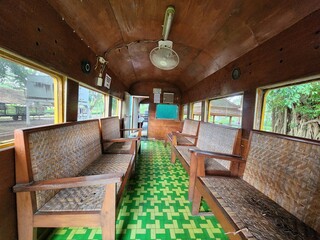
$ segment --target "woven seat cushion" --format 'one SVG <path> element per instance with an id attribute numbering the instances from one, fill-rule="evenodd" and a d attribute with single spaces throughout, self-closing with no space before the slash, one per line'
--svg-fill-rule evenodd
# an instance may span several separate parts
<path id="1" fill-rule="evenodd" d="M 265 240 L 282 239 L 320 239 L 316 232 L 294 216 L 242 179 L 212 176 L 200 178 L 212 193 L 216 199 L 222 206 L 235 223 L 238 225 L 239 229 L 248 228 L 249 231 L 242 231 L 248 237 L 252 234 L 257 239 Z"/>
<path id="2" fill-rule="evenodd" d="M 229 169 L 228 169 L 222 165 L 216 160 L 213 158 L 209 158 L 205 160 L 205 166 L 206 172 L 210 173 L 210 171 L 218 171 L 230 173 Z M 190 166 L 191 158 L 191 153 L 187 150 L 190 149 L 190 146 L 177 146 L 176 148 L 177 150 L 181 155 L 189 166 Z M 192 147 L 192 149 L 199 149 L 196 147 Z"/>
<path id="3" fill-rule="evenodd" d="M 104 148 L 104 153 L 122 154 L 130 153 L 131 145 L 131 141 L 127 142 L 123 142 L 105 143 L 103 144 Z"/>
<path id="4" fill-rule="evenodd" d="M 39 212 L 51 212 L 74 211 L 99 211 L 102 205 L 102 201 L 104 197 L 104 186 L 88 186 L 90 187 L 85 187 L 62 189 L 42 207 L 39 210 Z M 107 155 L 103 155 L 100 157 L 79 174 L 79 176 L 83 176 L 103 174 L 114 173 L 121 173 L 125 174 L 129 166 L 132 156 L 131 154 L 109 154 Z M 121 182 L 117 186 L 117 190 L 120 190 Z"/>
<path id="5" fill-rule="evenodd" d="M 194 138 L 186 137 L 178 135 L 177 136 L 177 145 L 187 145 L 191 146 L 194 145 L 195 140 Z M 173 134 L 172 133 L 168 133 L 168 135 L 167 136 L 170 142 L 172 141 Z"/>

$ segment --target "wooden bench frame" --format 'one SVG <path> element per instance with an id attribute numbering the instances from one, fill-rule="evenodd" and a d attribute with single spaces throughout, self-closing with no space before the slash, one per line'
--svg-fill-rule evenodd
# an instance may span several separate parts
<path id="1" fill-rule="evenodd" d="M 141 151 L 141 140 L 142 128 L 120 129 L 120 121 L 118 117 L 116 116 L 114 117 L 108 117 L 99 119 L 99 123 L 101 131 L 101 142 L 102 150 L 104 153 L 103 144 L 106 143 L 118 143 L 122 142 L 123 143 L 128 142 L 134 140 L 136 140 L 136 146 L 135 151 L 136 153 L 140 153 Z M 104 139 L 103 137 L 104 133 L 103 135 L 104 128 L 103 130 L 103 121 L 108 121 L 108 120 L 112 121 L 113 119 L 117 119 L 118 121 L 119 134 L 120 138 Z M 126 132 L 124 131 L 138 131 L 138 136 L 134 138 L 124 138 L 120 136 L 122 136 L 122 132 Z M 132 150 L 131 148 L 130 153 Z"/>
<path id="2" fill-rule="evenodd" d="M 192 175 L 196 176 L 195 179 L 195 186 L 192 204 L 192 211 L 191 211 L 193 215 L 198 215 L 201 203 L 202 196 L 217 219 L 225 231 L 226 232 L 233 233 L 227 236 L 232 240 L 245 239 L 257 239 L 246 229 L 239 229 L 237 224 L 241 225 L 242 223 L 240 218 L 240 222 L 235 222 L 230 216 L 226 209 L 229 206 L 225 206 L 218 201 L 218 200 L 205 184 L 200 177 L 204 176 L 204 167 L 203 156 L 208 154 L 200 151 L 195 150 L 191 150 L 193 158 L 193 164 L 190 170 Z M 233 161 L 244 160 L 248 158 L 248 156 L 252 139 L 252 132 L 259 132 L 264 134 L 275 135 L 279 135 L 283 139 L 288 139 L 293 140 L 300 142 L 308 142 L 304 139 L 294 138 L 288 136 L 284 136 L 279 134 L 269 133 L 253 130 L 250 135 L 249 140 L 248 147 L 245 152 L 243 157 L 235 155 L 224 154 L 218 153 L 211 153 L 209 154 L 215 157 L 220 157 L 220 159 L 229 160 Z"/>
<path id="3" fill-rule="evenodd" d="M 119 173 L 82 176 L 39 181 L 34 181 L 31 165 L 29 145 L 28 144 L 28 134 L 39 131 L 55 129 L 61 127 L 66 127 L 87 122 L 96 121 L 98 126 L 98 120 L 88 120 L 88 121 L 65 123 L 33 128 L 15 130 L 16 186 L 13 187 L 14 192 L 16 192 L 17 204 L 18 228 L 18 233 L 19 239 L 33 240 L 36 237 L 36 227 L 80 227 L 84 226 L 91 227 L 101 227 L 103 240 L 115 239 L 116 216 L 118 213 L 122 196 L 133 169 L 135 156 L 135 139 L 132 139 L 131 160 L 125 173 Z M 37 212 L 35 200 L 35 191 L 82 187 L 87 186 L 95 186 L 98 185 L 105 185 L 105 194 L 102 203 L 102 207 L 100 211 L 66 211 L 45 213 L 41 212 Z M 117 191 L 116 183 L 122 182 L 120 189 Z"/>
<path id="4" fill-rule="evenodd" d="M 165 147 L 167 146 L 167 142 L 169 142 L 171 147 L 171 145 L 175 145 L 174 146 L 180 145 L 191 146 L 196 145 L 196 142 L 199 130 L 200 122 L 195 120 L 189 119 L 185 119 L 183 125 L 183 127 L 181 131 L 175 131 L 168 133 L 165 139 L 165 144 L 164 142 Z M 195 123 L 196 122 L 198 124 L 196 132 L 193 134 L 188 133 L 188 126 L 189 124 L 190 126 L 191 122 Z M 194 144 L 190 143 L 179 143 L 178 140 L 179 137 L 184 138 L 194 138 L 195 140 Z M 185 130 L 186 128 L 187 130 Z"/>
<path id="5" fill-rule="evenodd" d="M 190 171 L 191 167 L 198 161 L 205 161 L 206 158 L 214 158 L 220 160 L 226 160 L 231 162 L 230 169 L 230 173 L 232 177 L 241 176 L 243 173 L 245 165 L 245 161 L 243 159 L 240 154 L 241 150 L 241 140 L 242 130 L 222 125 L 213 124 L 211 125 L 219 128 L 237 130 L 232 149 L 232 154 L 220 154 L 216 152 L 212 152 L 200 149 L 194 149 L 195 145 L 190 147 L 189 151 L 191 152 L 190 167 L 185 158 L 180 154 L 176 148 L 176 143 L 174 138 L 171 147 L 171 162 L 175 163 L 177 157 L 187 172 L 189 176 L 189 184 L 188 197 L 189 201 L 192 201 L 195 187 L 196 176 L 215 175 L 226 175 L 227 173 L 220 171 L 215 170 L 211 171 L 207 171 L 204 169 L 197 169 L 195 173 Z M 199 132 L 198 139 L 202 137 Z M 198 127 L 201 128 L 201 122 Z M 210 122 L 205 124 L 211 124 Z M 210 139 L 207 140 L 210 141 Z"/>

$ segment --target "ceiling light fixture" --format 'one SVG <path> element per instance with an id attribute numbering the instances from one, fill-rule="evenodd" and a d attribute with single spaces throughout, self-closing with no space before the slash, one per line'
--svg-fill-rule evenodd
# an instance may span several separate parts
<path id="1" fill-rule="evenodd" d="M 175 13 L 175 9 L 173 6 L 169 6 L 166 11 L 164 21 L 162 34 L 163 38 L 163 41 L 158 41 L 158 47 L 155 48 L 150 52 L 149 56 L 152 64 L 158 68 L 164 70 L 170 70 L 175 68 L 179 63 L 179 57 L 177 53 L 172 49 L 173 42 L 169 40 L 167 40 L 171 27 L 173 20 L 173 18 Z"/>

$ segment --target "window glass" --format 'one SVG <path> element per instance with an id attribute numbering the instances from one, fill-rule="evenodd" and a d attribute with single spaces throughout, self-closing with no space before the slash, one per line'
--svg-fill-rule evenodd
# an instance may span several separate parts
<path id="1" fill-rule="evenodd" d="M 156 109 L 156 118 L 159 119 L 178 119 L 178 106 L 173 104 L 157 104 Z"/>
<path id="2" fill-rule="evenodd" d="M 182 120 L 189 118 L 188 117 L 188 104 L 184 104 L 186 105 L 183 105 L 183 113 Z"/>
<path id="3" fill-rule="evenodd" d="M 202 106 L 202 102 L 196 102 L 192 104 L 192 118 L 193 120 L 197 120 L 201 121 L 201 116 Z"/>
<path id="4" fill-rule="evenodd" d="M 112 105 L 111 116 L 119 116 L 120 118 L 121 106 L 121 101 L 118 99 L 114 97 L 112 97 Z"/>
<path id="5" fill-rule="evenodd" d="M 242 109 L 243 95 L 236 95 L 238 96 L 225 97 L 227 98 L 214 99 L 209 102 L 209 107 L 208 122 L 219 124 L 227 125 L 235 127 L 241 127 L 242 113 Z"/>
<path id="6" fill-rule="evenodd" d="M 54 99 L 54 95 L 55 81 L 52 77 L 45 73 L 5 59 L 0 57 L 0 145 L 10 142 L 14 139 L 13 133 L 15 129 L 54 123 L 55 116 Z"/>
<path id="7" fill-rule="evenodd" d="M 79 85 L 78 109 L 78 120 L 94 119 L 104 117 L 105 107 L 105 99 L 104 95 L 98 92 L 89 89 Z"/>
<path id="8" fill-rule="evenodd" d="M 265 94 L 264 104 L 262 113 L 261 130 L 273 132 L 287 135 L 320 140 L 320 80 L 316 81 L 268 90 Z"/>

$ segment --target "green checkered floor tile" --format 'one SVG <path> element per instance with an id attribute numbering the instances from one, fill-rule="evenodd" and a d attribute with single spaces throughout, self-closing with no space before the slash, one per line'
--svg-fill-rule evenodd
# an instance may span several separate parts
<path id="1" fill-rule="evenodd" d="M 158 239 L 228 239 L 214 216 L 192 216 L 190 211 L 191 207 L 191 203 L 187 200 L 188 194 L 188 175 L 178 160 L 174 166 L 170 161 L 170 147 L 165 148 L 162 141 L 142 141 L 142 150 L 137 163 L 136 173 L 129 182 L 128 189 L 123 199 L 120 211 L 118 215 L 116 229 L 116 237 L 118 240 L 131 239 L 139 239 L 143 240 Z M 54 240 L 75 239 L 73 240 L 92 239 L 101 239 L 101 229 L 97 228 L 64 228 L 56 229 L 50 239 Z M 209 211 L 208 206 L 203 202 L 201 211 Z"/>

